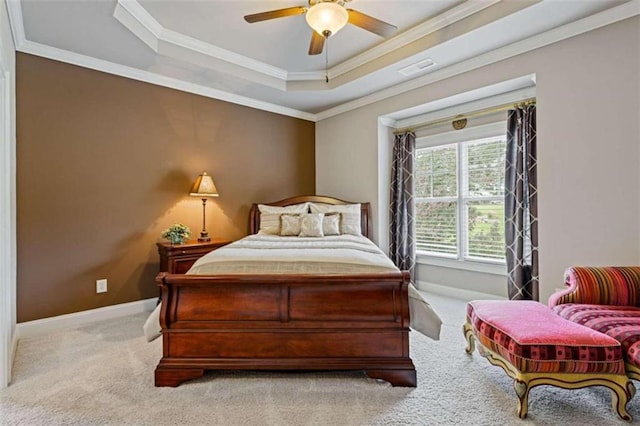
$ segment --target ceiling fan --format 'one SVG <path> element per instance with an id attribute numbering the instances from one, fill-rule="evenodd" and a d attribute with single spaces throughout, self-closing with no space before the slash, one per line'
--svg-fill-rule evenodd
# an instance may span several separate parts
<path id="1" fill-rule="evenodd" d="M 244 16 L 245 21 L 252 23 L 284 17 L 306 14 L 307 23 L 313 30 L 308 53 L 313 56 L 322 53 L 325 41 L 329 36 L 335 34 L 348 23 L 349 23 L 386 38 L 394 34 L 398 27 L 352 9 L 347 9 L 344 5 L 352 0 L 308 0 L 310 7 L 299 6 L 258 13 Z"/>

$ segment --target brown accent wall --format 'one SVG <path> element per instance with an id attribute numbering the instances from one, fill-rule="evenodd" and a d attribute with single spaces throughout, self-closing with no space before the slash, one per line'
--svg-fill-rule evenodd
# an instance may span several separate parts
<path id="1" fill-rule="evenodd" d="M 247 234 L 248 213 L 251 202 L 271 201 L 299 194 L 313 194 L 315 189 L 315 123 L 207 98 L 34 56 L 17 53 L 17 181 L 18 261 L 17 308 L 18 322 L 22 322 L 153 297 L 158 294 L 154 281 L 158 268 L 158 257 L 155 244 L 162 230 L 176 222 L 186 223 L 197 236 L 202 227 L 202 204 L 199 198 L 188 196 L 188 190 L 198 174 L 205 170 L 213 177 L 221 197 L 207 201 L 207 229 L 213 238 L 237 239 Z M 108 278 L 108 293 L 95 294 L 95 280 Z"/>

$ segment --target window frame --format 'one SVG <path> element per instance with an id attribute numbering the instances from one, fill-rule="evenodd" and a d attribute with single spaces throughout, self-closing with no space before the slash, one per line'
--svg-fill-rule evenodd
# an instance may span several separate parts
<path id="1" fill-rule="evenodd" d="M 468 215 L 467 210 L 467 201 L 504 201 L 504 196 L 489 196 L 469 198 L 465 190 L 469 181 L 461 166 L 466 162 L 467 149 L 462 149 L 462 143 L 498 137 L 506 137 L 506 119 L 495 122 L 457 131 L 452 131 L 416 138 L 416 150 L 427 148 L 432 148 L 445 145 L 456 144 L 457 158 L 457 197 L 446 197 L 438 198 L 438 202 L 450 199 L 457 202 L 457 255 L 416 250 L 417 262 L 430 265 L 477 271 L 501 275 L 506 275 L 506 260 L 487 259 L 470 256 L 465 257 L 465 252 L 469 247 L 468 234 L 463 228 L 467 226 Z"/>

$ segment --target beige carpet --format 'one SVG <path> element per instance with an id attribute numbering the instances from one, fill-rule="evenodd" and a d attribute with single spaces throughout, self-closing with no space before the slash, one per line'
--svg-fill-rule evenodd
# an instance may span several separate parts
<path id="1" fill-rule="evenodd" d="M 531 390 L 528 420 L 522 421 L 515 416 L 516 399 L 511 381 L 498 367 L 494 367 L 476 353 L 471 357 L 465 354 L 461 326 L 464 321 L 464 302 L 433 295 L 426 295 L 444 321 L 441 341 L 435 342 L 417 333 L 411 333 L 411 355 L 418 370 L 418 388 L 394 388 L 370 379 L 359 373 L 333 374 L 243 373 L 209 373 L 203 378 L 175 388 L 154 388 L 153 371 L 161 353 L 161 340 L 146 344 L 142 334 L 144 314 L 96 323 L 68 331 L 19 341 L 13 381 L 8 389 L 0 391 L 0 425 L 350 425 L 598 425 L 623 424 L 610 408 L 610 391 L 600 387 L 570 391 L 544 386 Z M 629 412 L 640 421 L 640 402 L 637 396 L 629 405 Z"/>

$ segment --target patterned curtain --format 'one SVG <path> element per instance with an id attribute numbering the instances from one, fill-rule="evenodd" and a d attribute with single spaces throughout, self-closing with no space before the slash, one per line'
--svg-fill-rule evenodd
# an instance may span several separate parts
<path id="1" fill-rule="evenodd" d="M 391 178 L 390 211 L 390 239 L 389 254 L 391 259 L 399 269 L 411 271 L 412 281 L 414 277 L 415 255 L 414 224 L 414 204 L 413 200 L 414 186 L 413 174 L 414 170 L 415 148 L 415 134 L 411 132 L 406 132 L 395 136 L 393 151 Z"/>
<path id="2" fill-rule="evenodd" d="M 506 257 L 508 276 L 508 299 L 539 300 L 538 278 L 537 185 L 536 122 L 536 105 L 529 105 L 508 111 L 505 188 L 505 223 Z"/>

